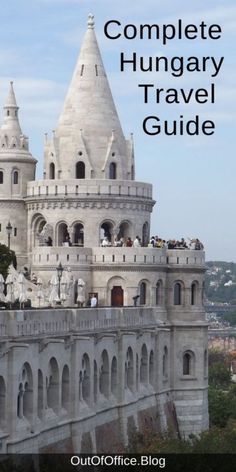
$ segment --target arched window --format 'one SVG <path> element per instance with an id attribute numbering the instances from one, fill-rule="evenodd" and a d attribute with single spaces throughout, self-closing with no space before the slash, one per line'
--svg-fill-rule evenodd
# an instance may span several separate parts
<path id="1" fill-rule="evenodd" d="M 68 227 L 66 223 L 61 222 L 58 226 L 58 246 L 69 246 L 70 244 L 71 243 L 70 238 L 68 231 Z"/>
<path id="2" fill-rule="evenodd" d="M 101 394 L 108 398 L 109 396 L 109 361 L 108 354 L 106 350 L 105 349 L 102 353 L 101 360 L 100 374 L 99 381 L 99 386 Z"/>
<path id="3" fill-rule="evenodd" d="M 116 398 L 118 391 L 118 381 L 117 374 L 118 376 L 117 364 L 117 360 L 115 356 L 114 356 L 112 360 L 111 369 L 111 392 Z"/>
<path id="4" fill-rule="evenodd" d="M 192 283 L 191 286 L 191 305 L 196 305 L 197 291 L 197 285 L 196 283 Z"/>
<path id="5" fill-rule="evenodd" d="M 110 162 L 109 169 L 109 179 L 111 179 L 115 180 L 117 177 L 117 168 L 116 163 L 112 162 L 111 164 Z"/>
<path id="6" fill-rule="evenodd" d="M 184 353 L 183 358 L 183 375 L 193 375 L 194 373 L 194 354 L 190 351 L 188 351 Z"/>
<path id="7" fill-rule="evenodd" d="M 62 376 L 62 386 L 61 399 L 62 407 L 67 411 L 69 411 L 70 403 L 70 386 L 69 373 L 69 369 L 67 365 L 65 365 L 63 369 Z"/>
<path id="8" fill-rule="evenodd" d="M 97 364 L 95 360 L 94 361 L 94 400 L 95 404 L 97 402 L 98 386 L 98 379 Z"/>
<path id="9" fill-rule="evenodd" d="M 38 417 L 41 418 L 43 417 L 43 407 L 44 403 L 43 396 L 43 375 L 41 370 L 39 368 L 38 373 L 38 403 L 37 407 L 38 413 Z"/>
<path id="10" fill-rule="evenodd" d="M 162 282 L 161 280 L 157 282 L 156 287 L 156 305 L 161 305 L 162 303 Z"/>
<path id="11" fill-rule="evenodd" d="M 153 350 L 151 350 L 149 358 L 149 383 L 154 386 L 154 354 Z"/>
<path id="12" fill-rule="evenodd" d="M 90 403 L 90 361 L 89 357 L 86 353 L 83 355 L 82 362 L 82 396 L 84 401 L 88 404 Z"/>
<path id="13" fill-rule="evenodd" d="M 146 284 L 145 282 L 141 282 L 140 287 L 140 305 L 145 305 L 146 303 Z"/>
<path id="14" fill-rule="evenodd" d="M 78 223 L 74 225 L 74 244 L 75 244 L 79 246 L 84 246 L 84 227 L 82 223 Z"/>
<path id="15" fill-rule="evenodd" d="M 0 184 L 3 184 L 4 180 L 4 176 L 3 171 L 0 171 Z"/>
<path id="16" fill-rule="evenodd" d="M 102 245 L 105 238 L 109 243 L 112 241 L 112 237 L 113 233 L 114 225 L 113 223 L 109 221 L 106 221 L 102 223 L 100 227 L 100 242 Z"/>
<path id="17" fill-rule="evenodd" d="M 33 414 L 33 377 L 31 368 L 29 364 L 25 363 L 23 367 L 21 376 L 22 380 L 22 396 L 23 401 L 22 410 L 23 416 L 27 418 L 30 422 L 30 420 Z"/>
<path id="18" fill-rule="evenodd" d="M 49 170 L 49 179 L 50 179 L 54 180 L 55 178 L 55 165 L 54 163 L 50 163 Z"/>
<path id="19" fill-rule="evenodd" d="M 126 376 L 125 386 L 132 391 L 133 391 L 134 385 L 134 365 L 133 352 L 131 347 L 129 347 L 127 351 L 126 358 L 125 372 Z"/>
<path id="20" fill-rule="evenodd" d="M 148 357 L 147 348 L 145 344 L 143 344 L 141 352 L 140 367 L 140 382 L 144 384 L 147 384 L 148 380 Z"/>
<path id="21" fill-rule="evenodd" d="M 164 347 L 163 360 L 163 364 L 162 369 L 163 377 L 166 378 L 167 378 L 168 374 L 168 350 L 166 346 Z"/>
<path id="22" fill-rule="evenodd" d="M 83 161 L 80 161 L 76 163 L 76 179 L 85 179 L 85 165 Z"/>
<path id="23" fill-rule="evenodd" d="M 19 181 L 18 177 L 19 177 L 18 171 L 15 170 L 13 174 L 13 184 L 16 185 L 18 184 L 18 179 Z"/>
<path id="24" fill-rule="evenodd" d="M 55 413 L 58 413 L 59 403 L 59 371 L 58 364 L 55 358 L 51 358 L 49 365 L 47 380 L 46 384 L 47 390 L 47 403 L 48 407 L 52 409 Z"/>
<path id="25" fill-rule="evenodd" d="M 174 305 L 181 305 L 182 302 L 181 297 L 181 284 L 178 282 L 177 281 L 174 285 Z"/>

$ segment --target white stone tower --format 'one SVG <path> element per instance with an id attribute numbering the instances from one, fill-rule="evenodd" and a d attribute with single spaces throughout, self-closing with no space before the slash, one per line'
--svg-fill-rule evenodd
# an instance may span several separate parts
<path id="1" fill-rule="evenodd" d="M 1 243 L 7 244 L 7 238 L 6 227 L 9 221 L 12 226 L 11 247 L 16 253 L 19 266 L 27 262 L 27 216 L 24 198 L 26 197 L 27 189 L 27 183 L 35 178 L 35 171 L 36 161 L 29 152 L 28 142 L 28 138 L 22 133 L 18 117 L 18 112 L 19 108 L 17 104 L 12 82 L 11 81 L 8 95 L 4 108 L 4 118 L 3 123 L 0 129 L 0 206 L 1 210 L 0 222 L 1 226 L 0 239 Z"/>
<path id="2" fill-rule="evenodd" d="M 148 242 L 150 227 L 150 216 L 154 203 L 152 199 L 152 185 L 135 181 L 133 141 L 132 135 L 126 140 L 123 133 L 114 103 L 95 35 L 93 15 L 89 15 L 88 26 L 79 57 L 57 126 L 50 140 L 46 134 L 44 165 L 44 180 L 30 183 L 28 187 L 28 245 L 32 258 L 33 270 L 40 272 L 39 258 L 45 268 L 45 262 L 41 250 L 37 249 L 41 233 L 51 236 L 53 247 L 62 248 L 65 240 L 69 237 L 73 246 L 82 246 L 88 248 L 99 247 L 105 233 L 112 244 L 116 238 L 129 237 L 133 240 L 139 234 L 144 244 Z M 49 255 L 47 262 L 48 269 L 61 258 L 57 250 L 57 257 L 54 261 Z M 67 260 L 71 266 L 78 267 L 79 258 Z"/>

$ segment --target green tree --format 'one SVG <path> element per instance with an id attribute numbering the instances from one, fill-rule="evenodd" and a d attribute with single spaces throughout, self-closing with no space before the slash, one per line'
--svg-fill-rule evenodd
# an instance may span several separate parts
<path id="1" fill-rule="evenodd" d="M 16 259 L 14 251 L 9 250 L 7 246 L 2 244 L 0 244 L 0 272 L 3 276 L 6 279 L 8 271 L 8 267 L 12 264 L 16 267 Z"/>
<path id="2" fill-rule="evenodd" d="M 211 387 L 209 387 L 208 399 L 209 403 L 209 414 L 210 426 L 216 426 L 222 428 L 226 426 L 231 414 L 231 405 L 230 405 L 227 392 L 223 392 L 222 390 Z"/>
<path id="3" fill-rule="evenodd" d="M 209 367 L 209 385 L 216 388 L 222 389 L 226 389 L 229 387 L 231 380 L 231 374 L 229 366 L 228 367 L 226 363 L 220 362 L 215 363 L 210 366 Z"/>

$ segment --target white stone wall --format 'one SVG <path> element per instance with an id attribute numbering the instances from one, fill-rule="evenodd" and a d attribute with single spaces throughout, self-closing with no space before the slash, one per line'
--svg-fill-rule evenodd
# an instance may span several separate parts
<path id="1" fill-rule="evenodd" d="M 172 412 L 168 421 L 167 415 L 168 408 L 176 411 L 178 428 L 183 436 L 193 433 L 198 433 L 208 427 L 207 406 L 207 375 L 203 376 L 203 347 L 207 347 L 207 325 L 203 322 L 194 323 L 191 328 L 184 325 L 158 324 L 154 310 L 146 308 L 113 309 L 52 310 L 24 311 L 0 313 L 0 326 L 5 336 L 6 342 L 2 344 L 0 363 L 1 416 L 0 425 L 0 438 L 2 442 L 2 452 L 37 452 L 44 447 L 53 446 L 59 441 L 72 440 L 75 452 L 80 452 L 83 433 L 91 432 L 94 452 L 100 447 L 96 442 L 98 427 L 105 427 L 112 421 L 120 425 L 119 433 L 124 444 L 128 442 L 128 418 L 133 417 L 135 425 L 141 428 L 140 415 L 151 421 L 152 409 L 162 431 L 166 429 L 169 420 L 176 421 Z M 195 355 L 195 365 L 194 376 L 182 375 L 182 356 L 185 349 L 192 349 Z M 12 335 L 17 342 L 7 342 Z M 73 429 L 68 428 L 73 421 Z M 5 391 L 1 390 L 4 381 Z"/>

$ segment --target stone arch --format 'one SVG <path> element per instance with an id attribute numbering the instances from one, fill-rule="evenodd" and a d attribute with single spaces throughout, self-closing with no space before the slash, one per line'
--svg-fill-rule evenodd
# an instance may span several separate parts
<path id="1" fill-rule="evenodd" d="M 193 306 L 198 304 L 198 293 L 199 285 L 198 281 L 193 281 L 190 288 L 190 304 Z"/>
<path id="2" fill-rule="evenodd" d="M 59 405 L 59 369 L 57 361 L 54 356 L 52 357 L 49 362 L 48 369 L 48 374 L 46 379 L 47 397 L 47 403 L 48 407 L 52 409 L 56 414 L 58 413 Z"/>
<path id="3" fill-rule="evenodd" d="M 31 226 L 32 234 L 31 243 L 31 247 L 40 246 L 44 245 L 45 243 L 44 231 L 43 231 L 45 226 L 47 223 L 47 221 L 43 214 L 39 213 L 35 213 L 37 214 L 34 214 L 31 220 Z"/>
<path id="4" fill-rule="evenodd" d="M 18 396 L 17 403 L 17 414 L 18 418 L 25 418 L 29 421 L 31 420 L 33 413 L 33 377 L 32 370 L 30 365 L 27 361 L 23 366 L 20 373 L 19 380 Z"/>
<path id="5" fill-rule="evenodd" d="M 109 220 L 104 220 L 104 221 L 100 223 L 100 232 L 99 237 L 100 243 L 101 245 L 105 237 L 106 239 L 107 237 L 108 242 L 112 244 L 113 244 L 114 234 L 115 223 L 113 221 Z"/>
<path id="6" fill-rule="evenodd" d="M 90 361 L 89 357 L 87 353 L 85 353 L 82 358 L 82 396 L 84 401 L 88 404 L 90 404 L 90 398 L 91 380 L 91 376 Z"/>
<path id="7" fill-rule="evenodd" d="M 120 222 L 118 226 L 117 236 L 116 237 L 118 242 L 121 238 L 123 238 L 125 242 L 126 241 L 128 237 L 133 237 L 133 226 L 131 222 L 127 220 L 124 220 Z"/>
<path id="8" fill-rule="evenodd" d="M 76 179 L 85 179 L 85 163 L 83 161 L 79 161 L 76 163 L 75 174 Z"/>
<path id="9" fill-rule="evenodd" d="M 94 400 L 95 404 L 97 402 L 98 388 L 98 374 L 97 363 L 95 359 L 94 361 Z"/>
<path id="10" fill-rule="evenodd" d="M 149 360 L 149 382 L 153 387 L 154 385 L 154 380 L 155 382 L 154 375 L 154 354 L 153 350 L 150 351 Z"/>
<path id="11" fill-rule="evenodd" d="M 117 164 L 115 162 L 111 162 L 109 165 L 109 179 L 116 180 L 117 178 Z"/>
<path id="12" fill-rule="evenodd" d="M 101 356 L 100 371 L 99 381 L 99 385 L 100 393 L 104 395 L 107 399 L 109 396 L 109 357 L 107 352 L 108 351 L 104 349 Z"/>
<path id="13" fill-rule="evenodd" d="M 150 303 L 150 282 L 146 279 L 144 279 L 139 282 L 139 296 L 140 294 L 139 303 L 141 305 L 149 305 Z"/>
<path id="14" fill-rule="evenodd" d="M 129 346 L 127 350 L 126 356 L 125 371 L 126 378 L 125 385 L 129 390 L 133 391 L 134 389 L 134 357 L 132 348 Z"/>
<path id="15" fill-rule="evenodd" d="M 183 354 L 182 373 L 184 376 L 193 376 L 195 373 L 195 356 L 194 352 L 190 350 L 186 350 Z"/>
<path id="16" fill-rule="evenodd" d="M 6 385 L 3 376 L 0 376 L 0 428 L 2 431 L 5 427 L 6 415 Z"/>
<path id="17" fill-rule="evenodd" d="M 72 228 L 72 243 L 79 246 L 83 247 L 84 245 L 84 223 L 80 221 L 77 221 L 73 223 Z"/>
<path id="18" fill-rule="evenodd" d="M 126 295 L 127 297 L 126 288 L 126 282 L 123 277 L 115 276 L 108 280 L 107 287 L 107 305 L 116 306 L 122 306 L 126 304 Z"/>
<path id="19" fill-rule="evenodd" d="M 20 419 L 24 418 L 23 417 L 23 399 L 24 391 L 23 384 L 21 381 L 19 384 L 17 399 L 17 417 Z"/>
<path id="20" fill-rule="evenodd" d="M 156 284 L 155 291 L 155 304 L 156 306 L 160 306 L 163 305 L 163 281 L 160 279 L 159 279 Z"/>
<path id="21" fill-rule="evenodd" d="M 61 392 L 61 400 L 62 408 L 63 408 L 68 412 L 69 412 L 70 406 L 70 376 L 69 369 L 68 365 L 64 365 L 62 373 Z"/>
<path id="22" fill-rule="evenodd" d="M 62 245 L 67 244 L 69 245 L 70 238 L 68 230 L 68 225 L 65 221 L 61 221 L 57 223 L 56 228 L 57 242 L 57 246 L 64 246 Z"/>
<path id="23" fill-rule="evenodd" d="M 55 166 L 54 162 L 51 162 L 49 166 L 49 178 L 50 180 L 54 180 L 55 178 Z"/>
<path id="24" fill-rule="evenodd" d="M 162 374 L 164 378 L 167 378 L 168 376 L 168 350 L 167 346 L 165 346 L 163 351 L 162 366 Z"/>
<path id="25" fill-rule="evenodd" d="M 44 405 L 44 388 L 43 375 L 41 370 L 39 368 L 38 370 L 38 394 L 37 409 L 37 413 L 39 418 L 42 419 L 43 415 Z"/>
<path id="26" fill-rule="evenodd" d="M 116 398 L 118 394 L 118 369 L 117 358 L 114 356 L 113 355 L 111 366 L 111 392 Z"/>
<path id="27" fill-rule="evenodd" d="M 144 247 L 148 245 L 149 239 L 149 223 L 147 222 L 145 222 L 142 227 L 142 246 L 144 246 Z"/>
<path id="28" fill-rule="evenodd" d="M 173 285 L 173 304 L 177 306 L 177 305 L 181 305 L 183 304 L 184 292 L 184 285 L 182 281 L 175 281 Z"/>
<path id="29" fill-rule="evenodd" d="M 140 382 L 145 385 L 148 383 L 148 354 L 146 344 L 143 344 L 142 347 L 141 351 L 140 368 Z"/>

